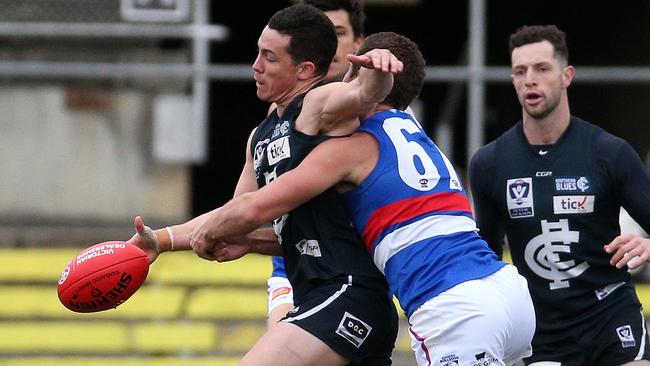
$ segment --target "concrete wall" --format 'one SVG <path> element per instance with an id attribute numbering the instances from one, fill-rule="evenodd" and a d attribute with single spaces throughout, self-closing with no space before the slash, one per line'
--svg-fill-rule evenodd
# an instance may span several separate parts
<path id="1" fill-rule="evenodd" d="M 0 88 L 0 223 L 25 223 L 79 221 L 130 223 L 134 215 L 139 214 L 150 221 L 172 222 L 188 216 L 190 183 L 188 167 L 180 164 L 159 164 L 151 159 L 151 96 L 139 91 L 108 89 L 98 92 L 91 89 L 86 91 L 58 85 L 26 85 Z"/>

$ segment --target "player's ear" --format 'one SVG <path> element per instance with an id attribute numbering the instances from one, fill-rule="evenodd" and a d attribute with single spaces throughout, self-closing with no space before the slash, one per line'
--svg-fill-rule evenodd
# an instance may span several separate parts
<path id="1" fill-rule="evenodd" d="M 563 70 L 562 79 L 562 83 L 564 88 L 568 88 L 572 82 L 576 72 L 574 67 L 570 65 L 567 65 Z"/>
<path id="2" fill-rule="evenodd" d="M 363 36 L 357 36 L 359 37 L 355 37 L 353 44 L 353 50 L 356 55 L 359 49 L 360 49 L 362 44 L 363 44 L 364 38 Z"/>
<path id="3" fill-rule="evenodd" d="M 308 61 L 304 61 L 297 65 L 297 76 L 299 80 L 305 80 L 310 78 L 314 76 L 316 72 L 316 65 L 312 62 Z"/>

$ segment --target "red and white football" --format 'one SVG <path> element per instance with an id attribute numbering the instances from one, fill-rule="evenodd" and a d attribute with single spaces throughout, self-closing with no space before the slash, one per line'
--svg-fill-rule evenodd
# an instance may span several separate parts
<path id="1" fill-rule="evenodd" d="M 62 271 L 57 287 L 58 297 L 62 304 L 67 308 L 75 312 L 85 313 L 102 311 L 116 307 L 128 299 L 142 284 L 145 280 L 149 269 L 149 262 L 146 253 L 136 246 L 120 241 L 110 241 L 97 244 L 84 250 L 74 258 Z"/>

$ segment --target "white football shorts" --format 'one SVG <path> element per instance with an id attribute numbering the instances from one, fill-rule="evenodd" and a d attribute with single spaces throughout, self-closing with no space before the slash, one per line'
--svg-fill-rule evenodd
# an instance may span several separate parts
<path id="1" fill-rule="evenodd" d="M 516 268 L 510 264 L 489 276 L 480 279 L 468 281 L 455 286 L 424 303 L 409 317 L 411 342 L 418 365 L 472 365 L 509 366 L 532 354 L 531 343 L 535 328 L 535 314 L 526 279 L 519 275 Z"/>

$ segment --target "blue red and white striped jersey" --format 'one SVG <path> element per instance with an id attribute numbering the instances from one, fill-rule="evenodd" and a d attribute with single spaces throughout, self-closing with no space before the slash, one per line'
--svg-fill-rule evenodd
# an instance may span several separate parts
<path id="1" fill-rule="evenodd" d="M 399 300 L 402 307 L 408 316 L 423 303 L 444 291 L 460 283 L 490 275 L 505 265 L 479 236 L 467 196 L 460 179 L 450 162 L 425 133 L 417 121 L 410 115 L 398 110 L 390 110 L 377 113 L 363 123 L 359 131 L 371 134 L 379 142 L 379 157 L 374 169 L 359 186 L 343 194 L 346 207 L 353 221 L 376 265 L 385 276 L 391 290 Z"/>

